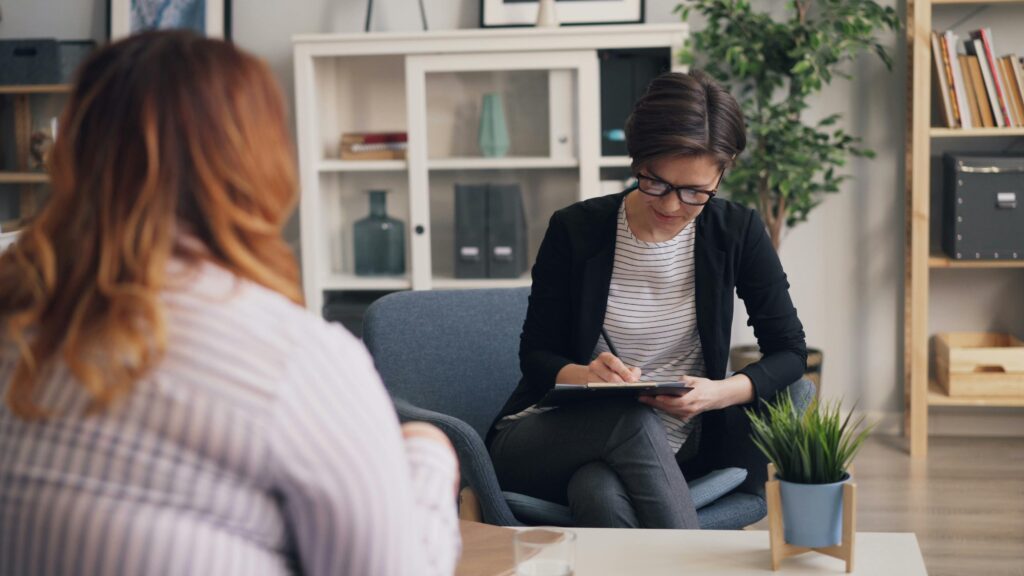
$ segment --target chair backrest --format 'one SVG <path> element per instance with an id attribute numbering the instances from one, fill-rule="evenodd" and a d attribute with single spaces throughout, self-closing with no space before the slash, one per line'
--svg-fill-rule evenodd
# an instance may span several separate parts
<path id="1" fill-rule="evenodd" d="M 420 407 L 456 417 L 470 424 L 482 437 L 520 379 L 518 355 L 520 334 L 526 313 L 529 288 L 495 289 L 397 292 L 379 299 L 367 309 L 363 327 L 363 338 L 390 393 Z"/>

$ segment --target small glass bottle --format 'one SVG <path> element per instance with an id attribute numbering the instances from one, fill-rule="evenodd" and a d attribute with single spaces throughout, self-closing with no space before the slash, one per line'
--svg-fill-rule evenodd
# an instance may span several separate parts
<path id="1" fill-rule="evenodd" d="M 370 215 L 354 223 L 355 274 L 361 276 L 400 275 L 405 274 L 405 240 L 404 225 L 401 221 L 388 217 L 386 211 L 386 191 L 372 189 L 369 193 L 370 201 Z"/>

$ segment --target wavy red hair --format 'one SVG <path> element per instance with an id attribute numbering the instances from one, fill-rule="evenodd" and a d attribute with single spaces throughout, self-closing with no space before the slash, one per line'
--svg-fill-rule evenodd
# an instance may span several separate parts
<path id="1" fill-rule="evenodd" d="M 49 415 L 38 402 L 39 382 L 53 364 L 62 359 L 91 397 L 90 410 L 103 409 L 128 392 L 161 358 L 165 349 L 166 322 L 159 295 L 168 285 L 167 265 L 175 258 L 192 265 L 206 260 L 301 303 L 296 258 L 282 238 L 282 229 L 296 202 L 294 157 L 281 94 L 266 65 L 230 44 L 180 31 L 143 33 L 101 49 L 82 66 L 63 116 L 51 163 L 52 195 L 36 219 L 26 227 L 15 245 L 0 257 L 0 319 L 6 336 L 18 349 L 17 363 L 5 400 L 15 414 L 30 419 Z"/>

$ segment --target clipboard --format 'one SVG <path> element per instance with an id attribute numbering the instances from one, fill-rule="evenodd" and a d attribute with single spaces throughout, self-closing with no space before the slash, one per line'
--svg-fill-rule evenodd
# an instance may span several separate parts
<path id="1" fill-rule="evenodd" d="M 681 396 L 687 393 L 692 387 L 677 381 L 669 382 L 604 383 L 590 383 L 581 385 L 571 384 L 557 384 L 538 402 L 537 407 L 551 407 L 581 401 L 617 397 L 631 397 L 665 395 Z"/>

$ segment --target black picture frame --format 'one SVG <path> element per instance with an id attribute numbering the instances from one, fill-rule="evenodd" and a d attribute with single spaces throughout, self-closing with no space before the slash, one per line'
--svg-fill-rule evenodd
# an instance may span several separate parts
<path id="1" fill-rule="evenodd" d="M 209 37 L 220 38 L 230 41 L 232 37 L 232 0 L 183 0 L 194 3 L 201 2 L 206 9 L 205 24 L 205 30 L 194 30 Z M 123 38 L 139 31 L 131 29 L 131 11 L 134 2 L 140 0 L 107 0 L 107 39 L 113 41 Z M 172 29 L 178 26 L 155 26 L 159 29 Z"/>

